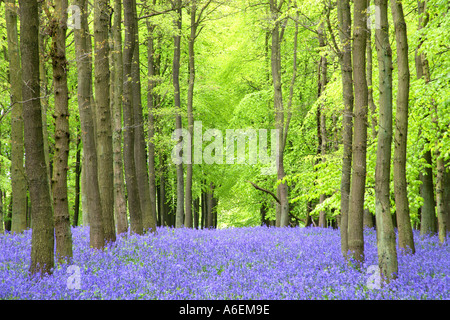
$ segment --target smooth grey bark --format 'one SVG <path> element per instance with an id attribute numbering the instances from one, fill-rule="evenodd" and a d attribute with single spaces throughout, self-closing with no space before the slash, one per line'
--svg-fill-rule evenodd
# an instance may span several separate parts
<path id="1" fill-rule="evenodd" d="M 132 0 L 126 0 L 123 2 L 124 14 L 125 37 L 123 55 L 124 76 L 123 99 L 124 135 L 124 144 L 123 148 L 126 186 L 127 190 L 129 212 L 130 216 L 130 228 L 133 233 L 139 234 L 143 234 L 143 226 L 140 196 L 137 182 L 135 161 L 134 152 L 135 135 L 134 130 L 134 125 L 132 83 L 131 79 L 132 71 L 132 63 L 134 51 L 136 43 L 135 38 L 136 33 L 134 20 L 134 10 L 135 2 Z"/>
<path id="2" fill-rule="evenodd" d="M 108 0 L 94 0 L 94 63 L 96 111 L 97 154 L 98 162 L 98 180 L 102 205 L 102 214 L 105 242 L 114 242 L 116 238 L 114 216 L 114 194 L 113 187 L 114 183 L 113 162 L 111 113 L 110 92 L 109 37 L 109 26 L 110 20 Z"/>
<path id="3" fill-rule="evenodd" d="M 353 259 L 361 263 L 364 261 L 364 246 L 363 223 L 364 197 L 366 174 L 367 129 L 368 97 L 368 92 L 366 76 L 366 43 L 367 35 L 365 30 L 367 26 L 366 22 L 367 0 L 354 0 L 354 7 L 353 48 L 353 72 L 355 99 L 354 122 L 353 161 L 350 199 L 348 217 L 348 248 Z"/>
<path id="4" fill-rule="evenodd" d="M 407 146 L 408 120 L 408 109 L 409 97 L 410 77 L 408 55 L 408 46 L 406 24 L 404 17 L 402 4 L 400 0 L 390 0 L 391 8 L 395 31 L 396 45 L 397 49 L 398 81 L 395 123 L 394 152 L 394 189 L 398 230 L 398 237 L 399 247 L 407 252 L 414 254 L 415 250 L 412 228 L 410 217 L 408 196 L 407 191 L 406 168 Z"/>
<path id="5" fill-rule="evenodd" d="M 142 220 L 144 231 L 156 232 L 156 222 L 154 208 L 150 198 L 149 179 L 147 164 L 147 156 L 146 143 L 144 133 L 144 123 L 142 111 L 141 86 L 140 69 L 139 36 L 137 20 L 136 3 L 134 0 L 133 9 L 133 19 L 135 36 L 133 38 L 136 43 L 134 47 L 131 75 L 132 79 L 132 85 L 131 83 L 133 97 L 132 99 L 134 123 L 134 152 L 136 172 L 137 184 L 139 192 L 139 196 L 141 207 Z"/>
<path id="6" fill-rule="evenodd" d="M 348 214 L 351 179 L 352 151 L 353 123 L 353 117 L 352 119 L 354 98 L 353 93 L 353 79 L 351 43 L 351 13 L 349 0 L 338 0 L 338 11 L 339 33 L 340 42 L 342 49 L 339 55 L 342 78 L 342 91 L 344 104 L 342 137 L 343 143 L 343 149 L 342 168 L 340 189 L 341 197 L 340 208 L 341 206 L 340 219 L 341 251 L 345 258 L 348 252 Z"/>
<path id="7" fill-rule="evenodd" d="M 52 59 L 53 72 L 55 132 L 55 142 L 53 160 L 53 168 L 51 186 L 52 187 L 56 245 L 56 254 L 59 261 L 63 261 L 72 257 L 72 237 L 69 210 L 67 178 L 70 136 L 69 123 L 69 108 L 68 104 L 69 96 L 67 81 L 68 63 L 66 59 L 66 44 L 67 14 L 68 0 L 62 0 L 55 3 L 54 15 L 50 22 L 50 27 L 52 38 L 52 46 L 50 55 Z"/>
<path id="8" fill-rule="evenodd" d="M 270 0 L 270 9 L 271 19 L 275 22 L 272 30 L 271 51 L 271 68 L 274 93 L 275 125 L 279 135 L 278 140 L 278 147 L 276 155 L 277 179 L 280 182 L 277 187 L 277 196 L 281 203 L 277 205 L 277 226 L 282 227 L 288 226 L 289 222 L 289 214 L 288 191 L 287 184 L 281 182 L 285 176 L 284 163 L 284 148 L 285 124 L 284 115 L 285 111 L 283 105 L 281 74 L 281 42 L 283 37 L 285 25 L 278 19 L 280 15 L 280 10 L 284 3 L 284 1 Z"/>
<path id="9" fill-rule="evenodd" d="M 112 59 L 113 65 L 112 74 L 112 84 L 111 89 L 112 99 L 113 141 L 113 159 L 114 181 L 114 209 L 117 233 L 120 234 L 128 232 L 127 202 L 126 204 L 123 168 L 122 147 L 122 106 L 123 84 L 123 67 L 122 44 L 121 26 L 122 22 L 122 0 L 114 0 L 114 15 L 112 28 L 113 46 Z"/>
<path id="10" fill-rule="evenodd" d="M 375 3 L 378 7 L 380 12 L 380 28 L 376 29 L 376 46 L 378 62 L 379 78 L 379 126 L 377 144 L 377 156 L 376 163 L 375 184 L 377 240 L 378 259 L 382 277 L 384 281 L 388 282 L 396 277 L 398 271 L 398 267 L 396 245 L 396 237 L 391 216 L 390 191 L 391 165 L 392 129 L 393 116 L 392 113 L 392 53 L 389 41 L 388 5 L 387 0 L 376 0 Z"/>
<path id="11" fill-rule="evenodd" d="M 49 177 L 45 161 L 43 132 L 42 127 L 42 117 L 40 97 L 39 60 L 39 28 L 38 5 L 37 1 L 30 1 L 20 0 L 20 42 L 22 77 L 22 89 L 24 124 L 25 162 L 29 186 L 29 190 L 31 202 L 32 228 L 30 272 L 34 274 L 50 273 L 54 265 L 54 226 Z"/>
<path id="12" fill-rule="evenodd" d="M 176 17 L 174 18 L 175 34 L 173 37 L 174 41 L 173 75 L 174 99 L 176 118 L 176 129 L 178 130 L 182 129 L 181 107 L 180 88 L 179 80 L 180 76 L 180 67 L 181 45 L 181 35 L 182 17 L 181 0 L 175 0 L 173 3 Z M 184 207 L 184 178 L 183 163 L 181 163 L 176 165 L 177 187 L 176 197 L 177 201 L 176 212 L 176 220 L 175 225 L 177 229 L 184 225 L 185 212 Z"/>
<path id="13" fill-rule="evenodd" d="M 12 207 L 12 232 L 19 233 L 26 229 L 27 186 L 23 159 L 24 157 L 24 132 L 22 110 L 22 104 L 18 102 L 22 101 L 22 77 L 20 63 L 20 56 L 17 21 L 17 14 L 18 8 L 15 0 L 7 0 L 5 3 L 5 14 L 8 48 L 9 76 L 11 88 L 10 94 L 11 108 L 11 177 Z"/>
<path id="14" fill-rule="evenodd" d="M 92 50 L 88 38 L 90 37 L 87 19 L 88 13 L 87 4 L 87 0 L 78 0 L 74 2 L 81 10 L 80 20 L 81 24 L 81 29 L 74 30 L 75 50 L 77 65 L 77 79 L 78 89 L 77 94 L 80 119 L 81 132 L 81 136 L 83 144 L 82 178 L 82 202 L 86 203 L 83 209 L 83 225 L 90 225 L 90 246 L 97 249 L 103 248 L 105 244 L 101 203 L 98 176 L 97 152 L 95 134 L 95 109 L 92 102 L 92 66 L 90 56 Z"/>
<path id="15" fill-rule="evenodd" d="M 321 160 L 324 164 L 327 151 L 327 140 L 326 117 L 324 108 L 325 104 L 324 102 L 317 108 L 320 108 L 320 116 L 318 116 L 318 133 L 320 137 L 319 141 L 320 147 Z M 327 59 L 326 55 L 321 55 L 319 62 L 319 72 L 318 76 L 319 80 L 318 83 L 319 87 L 318 94 L 319 98 L 325 99 L 323 97 L 327 83 Z M 319 47 L 323 49 L 326 45 L 325 41 L 324 28 L 324 23 L 321 23 L 318 29 Z M 326 214 L 326 210 L 321 210 L 319 213 L 319 227 L 325 228 L 327 227 Z M 319 200 L 319 204 L 323 203 L 326 199 L 326 195 L 321 193 Z"/>

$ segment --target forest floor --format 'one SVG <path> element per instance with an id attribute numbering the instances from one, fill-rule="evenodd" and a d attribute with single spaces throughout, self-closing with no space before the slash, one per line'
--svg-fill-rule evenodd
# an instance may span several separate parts
<path id="1" fill-rule="evenodd" d="M 353 267 L 343 259 L 340 250 L 340 230 L 316 228 L 277 228 L 255 227 L 202 230 L 159 228 L 157 234 L 119 236 L 115 243 L 100 251 L 89 249 L 89 227 L 72 228 L 74 255 L 72 261 L 56 265 L 52 275 L 41 278 L 28 276 L 28 268 L 30 263 L 31 235 L 30 229 L 19 235 L 6 234 L 0 235 L 0 299 L 194 299 L 198 300 L 213 299 L 266 299 L 270 300 L 291 299 L 428 299 L 450 300 L 450 245 L 439 246 L 437 236 L 422 237 L 415 231 L 416 254 L 412 255 L 398 253 L 399 277 L 386 286 L 379 287 L 377 269 L 376 231 L 372 229 L 365 229 L 365 262 L 361 268 Z"/>

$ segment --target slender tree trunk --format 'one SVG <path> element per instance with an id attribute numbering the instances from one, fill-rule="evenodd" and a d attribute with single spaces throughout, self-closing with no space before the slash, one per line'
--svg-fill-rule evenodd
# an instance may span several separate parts
<path id="1" fill-rule="evenodd" d="M 424 153 L 423 158 L 428 166 L 424 168 L 424 172 L 420 172 L 420 179 L 422 182 L 420 189 L 420 195 L 424 198 L 424 202 L 421 208 L 420 231 L 420 235 L 430 234 L 434 234 L 437 232 L 436 227 L 436 204 L 435 200 L 433 179 L 432 162 L 432 154 L 429 150 Z"/>
<path id="2" fill-rule="evenodd" d="M 396 245 L 396 237 L 391 217 L 390 192 L 390 177 L 391 157 L 392 135 L 392 53 L 389 40 L 388 5 L 387 0 L 376 0 L 376 4 L 380 11 L 380 28 L 376 30 L 376 46 L 379 70 L 379 118 L 380 126 L 378 131 L 377 152 L 375 182 L 377 237 L 378 259 L 379 265 L 383 279 L 387 282 L 396 277 L 398 271 L 398 267 Z"/>
<path id="3" fill-rule="evenodd" d="M 12 206 L 12 232 L 21 233 L 26 227 L 26 208 L 27 186 L 23 161 L 24 155 L 24 132 L 22 112 L 22 103 L 18 103 L 22 100 L 22 77 L 20 63 L 20 57 L 18 33 L 17 22 L 17 14 L 18 8 L 15 0 L 7 0 L 5 3 L 6 27 L 7 31 L 9 68 L 9 74 L 11 89 L 11 103 L 12 107 L 11 116 L 11 188 L 13 205 Z"/>
<path id="4" fill-rule="evenodd" d="M 51 54 L 53 69 L 54 105 L 55 105 L 55 148 L 53 161 L 54 165 L 52 181 L 53 202 L 55 223 L 56 253 L 59 261 L 72 257 L 72 237 L 70 223 L 67 184 L 67 176 L 70 138 L 68 101 L 69 97 L 67 82 L 67 77 L 68 63 L 66 59 L 66 45 L 67 15 L 68 0 L 62 0 L 55 3 L 55 11 L 50 26 L 52 37 L 52 45 Z"/>
<path id="5" fill-rule="evenodd" d="M 113 159 L 114 181 L 114 203 L 116 226 L 118 234 L 126 233 L 128 229 L 127 206 L 125 196 L 125 189 L 123 171 L 122 146 L 122 106 L 123 84 L 123 68 L 122 45 L 121 25 L 122 13 L 122 4 L 120 0 L 114 0 L 114 16 L 112 32 L 114 41 L 114 49 L 112 54 L 113 68 L 112 76 L 113 78 L 113 84 L 111 88 L 113 92 L 113 108 L 112 112 L 113 124 Z"/>
<path id="6" fill-rule="evenodd" d="M 406 24 L 404 18 L 402 4 L 399 0 L 390 0 L 395 29 L 397 52 L 398 74 L 397 104 L 395 124 L 394 155 L 394 186 L 396 210 L 398 226 L 399 248 L 414 254 L 415 250 L 409 211 L 409 204 L 407 192 L 406 167 L 407 143 L 409 89 L 410 77 L 408 57 L 408 48 Z"/>
<path id="7" fill-rule="evenodd" d="M 135 137 L 134 128 L 132 83 L 131 79 L 132 71 L 132 63 L 133 55 L 136 43 L 135 38 L 136 33 L 134 20 L 134 8 L 135 2 L 132 0 L 127 0 L 123 1 L 124 13 L 125 39 L 123 52 L 124 64 L 124 72 L 123 105 L 124 127 L 124 159 L 125 175 L 127 190 L 130 219 L 130 227 L 132 232 L 139 234 L 143 234 L 143 226 L 140 196 L 137 182 L 134 149 Z"/>
<path id="8" fill-rule="evenodd" d="M 0 190 L 0 234 L 3 234 L 5 229 L 4 226 L 4 213 L 3 206 L 4 208 L 3 201 L 3 192 L 4 191 Z"/>
<path id="9" fill-rule="evenodd" d="M 179 78 L 180 76 L 180 66 L 181 44 L 181 33 L 182 19 L 181 0 L 177 0 L 173 2 L 176 16 L 174 23 L 175 28 L 174 43 L 173 73 L 174 101 L 176 116 L 176 129 L 182 129 L 181 107 Z M 184 178 L 183 163 L 181 163 L 176 165 L 177 171 L 177 199 L 176 226 L 178 229 L 184 225 L 185 212 L 184 211 Z"/>
<path id="10" fill-rule="evenodd" d="M 450 233 L 450 170 L 448 165 L 448 161 L 447 160 L 446 171 L 444 172 L 443 183 L 443 189 L 444 187 L 443 194 L 444 210 L 446 221 L 447 234 L 449 231 Z"/>
<path id="11" fill-rule="evenodd" d="M 32 230 L 30 272 L 34 274 L 39 273 L 50 273 L 54 265 L 54 227 L 52 205 L 47 168 L 43 146 L 42 118 L 40 98 L 39 71 L 39 46 L 38 42 L 39 32 L 38 3 L 34 1 L 27 1 L 19 0 L 21 21 L 20 26 L 21 41 L 20 45 L 21 53 L 23 109 L 24 121 L 24 136 L 26 160 L 26 168 L 29 184 L 29 189 L 31 200 L 33 225 Z"/>
<path id="12" fill-rule="evenodd" d="M 135 127 L 134 134 L 135 143 L 134 144 L 134 151 L 136 171 L 137 183 L 139 191 L 139 196 L 141 204 L 142 222 L 145 233 L 146 231 L 156 232 L 156 226 L 155 213 L 150 197 L 149 180 L 147 164 L 146 144 L 144 134 L 144 122 L 142 112 L 141 92 L 140 69 L 139 38 L 136 7 L 136 3 L 134 0 L 133 9 L 133 19 L 135 35 L 134 40 L 135 42 L 132 65 L 132 90 L 133 98 L 132 98 L 134 122 Z"/>
<path id="13" fill-rule="evenodd" d="M 372 41 L 372 33 L 371 28 L 367 28 L 367 44 L 366 48 L 367 70 L 366 75 L 367 73 L 368 97 L 368 104 L 371 115 L 371 128 L 372 138 L 374 141 L 377 137 L 377 122 L 376 107 L 373 96 L 373 72 Z M 370 6 L 371 0 L 367 0 L 368 9 Z M 378 13 L 368 12 L 368 14 L 376 14 Z"/>
<path id="14" fill-rule="evenodd" d="M 351 185 L 351 190 L 348 217 L 348 247 L 353 258 L 361 263 L 364 261 L 363 217 L 366 169 L 367 129 L 368 97 L 368 91 L 366 77 L 366 25 L 367 0 L 355 0 L 354 11 L 353 48 L 353 69 L 355 100 L 355 115 L 354 130 L 353 153 L 353 167 Z"/>
<path id="15" fill-rule="evenodd" d="M 213 219 L 214 201 L 214 185 L 211 181 L 209 188 L 209 192 L 207 194 L 207 201 L 206 220 L 206 228 L 210 228 L 214 227 Z"/>
<path id="16" fill-rule="evenodd" d="M 272 30 L 271 57 L 271 67 L 274 92 L 275 125 L 278 132 L 278 148 L 276 156 L 277 178 L 280 182 L 285 177 L 284 164 L 284 114 L 281 77 L 281 45 L 282 35 L 280 35 L 281 22 L 278 20 L 279 16 L 278 8 L 284 1 L 279 4 L 277 0 L 270 0 L 270 11 L 275 24 Z M 279 183 L 277 189 L 277 195 L 281 204 L 277 204 L 279 212 L 279 223 L 276 224 L 282 227 L 288 226 L 289 222 L 288 190 L 286 183 Z"/>
<path id="17" fill-rule="evenodd" d="M 199 228 L 199 224 L 200 204 L 200 198 L 198 197 L 196 197 L 193 202 L 193 228 L 197 229 Z"/>
<path id="18" fill-rule="evenodd" d="M 80 200 L 80 186 L 81 170 L 82 166 L 81 161 L 81 150 L 80 146 L 81 142 L 81 136 L 79 128 L 78 129 L 76 144 L 76 152 L 75 175 L 75 192 L 74 209 L 74 213 L 72 225 L 73 227 L 77 227 L 79 224 Z"/>
<path id="19" fill-rule="evenodd" d="M 434 191 L 432 163 L 432 155 L 430 150 L 426 150 L 423 155 L 422 158 L 427 165 L 423 170 L 425 172 L 420 172 L 419 177 L 422 183 L 420 187 L 420 195 L 425 200 L 421 208 L 420 225 L 420 235 L 433 234 L 437 232 L 436 227 L 436 205 Z M 425 53 L 419 53 L 419 50 L 422 44 L 423 40 L 421 40 L 415 54 L 415 59 L 417 78 L 420 79 L 424 76 L 426 84 L 429 80 L 428 70 L 423 69 L 427 63 Z M 418 29 L 419 31 L 428 24 L 428 16 L 423 17 L 423 15 L 427 13 L 425 9 L 426 5 L 425 1 L 418 0 L 418 12 L 419 18 Z M 425 143 L 429 143 L 429 141 L 425 141 Z"/>
<path id="20" fill-rule="evenodd" d="M 439 241 L 442 245 L 446 242 L 447 222 L 447 216 L 445 212 L 444 193 L 444 185 L 445 167 L 445 163 L 441 155 L 439 150 L 436 152 L 437 164 L 436 192 L 437 213 L 438 227 Z"/>
<path id="21" fill-rule="evenodd" d="M 155 75 L 156 75 L 154 38 L 153 33 L 155 27 L 147 21 L 148 37 L 147 41 L 148 63 L 148 74 L 149 78 L 148 83 L 147 104 L 148 110 L 148 136 L 149 140 L 148 145 L 148 161 L 149 181 L 150 203 L 155 219 L 157 210 L 156 195 L 157 191 L 156 182 L 155 155 L 155 146 L 154 142 L 155 134 L 155 117 L 154 112 L 157 104 L 156 101 L 156 95 L 154 92 L 156 85 Z M 162 225 L 162 216 L 160 210 L 158 210 L 160 225 Z"/>
<path id="22" fill-rule="evenodd" d="M 201 229 L 203 229 L 207 227 L 207 220 L 206 218 L 208 209 L 207 208 L 207 193 L 206 191 L 202 189 L 201 198 Z"/>
<path id="23" fill-rule="evenodd" d="M 195 48 L 194 48 L 197 31 L 196 13 L 197 11 L 196 1 L 194 0 L 190 7 L 190 34 L 188 46 L 189 58 L 189 76 L 188 91 L 187 108 L 188 130 L 191 137 L 193 137 L 193 127 L 194 123 L 193 112 L 193 100 L 195 77 Z M 185 226 L 188 228 L 192 228 L 193 223 L 192 214 L 192 178 L 193 172 L 192 155 L 191 160 L 186 165 L 186 179 L 185 202 Z M 192 154 L 192 138 L 191 140 L 191 144 L 188 148 Z"/>
<path id="24" fill-rule="evenodd" d="M 318 118 L 319 123 L 318 126 L 320 138 L 320 148 L 321 160 L 324 164 L 327 150 L 327 137 L 325 107 L 325 102 L 323 97 L 327 83 L 327 59 L 326 55 L 320 56 L 319 67 L 319 97 L 324 100 L 318 108 L 321 108 L 320 115 Z M 322 22 L 318 30 L 319 42 L 319 47 L 323 49 L 326 45 L 324 35 L 324 26 Z M 327 227 L 326 220 L 326 210 L 321 210 L 319 214 L 319 227 L 325 228 Z M 326 198 L 325 193 L 320 195 L 319 203 L 322 204 Z"/>
<path id="25" fill-rule="evenodd" d="M 40 20 L 39 43 L 39 53 L 40 57 L 39 62 L 40 86 L 41 93 L 40 94 L 41 99 L 42 115 L 42 122 L 44 142 L 44 152 L 47 169 L 49 176 L 49 180 L 51 180 L 51 171 L 50 157 L 49 138 L 47 118 L 47 113 L 49 109 L 49 98 L 48 79 L 46 62 L 47 60 L 46 40 L 48 36 L 45 31 L 45 25 L 43 21 L 42 7 L 43 3 L 39 1 L 38 6 Z"/>
<path id="26" fill-rule="evenodd" d="M 81 29 L 75 29 L 74 33 L 78 80 L 78 103 L 83 146 L 82 187 L 82 198 L 86 197 L 86 210 L 83 210 L 83 224 L 89 223 L 90 229 L 90 246 L 94 248 L 99 249 L 104 246 L 104 234 L 102 214 L 102 208 L 98 178 L 98 172 L 97 153 L 95 135 L 95 114 L 91 98 L 92 94 L 92 67 L 90 59 L 89 33 L 87 19 L 88 13 L 86 0 L 78 0 L 74 2 L 81 10 Z"/>
<path id="27" fill-rule="evenodd" d="M 114 183 L 113 164 L 112 135 L 110 94 L 109 49 L 109 43 L 108 43 L 110 16 L 108 0 L 96 0 L 94 3 L 94 45 L 95 53 L 94 58 L 95 85 L 97 132 L 98 176 L 102 210 L 103 223 L 105 242 L 113 242 L 116 240 L 114 216 L 114 194 L 113 187 Z"/>
<path id="28" fill-rule="evenodd" d="M 351 31 L 352 25 L 351 21 L 350 0 L 338 0 L 338 10 L 339 32 L 340 42 L 342 46 L 342 51 L 340 55 L 340 60 L 342 79 L 342 85 L 344 106 L 342 139 L 343 141 L 343 154 L 341 180 L 340 190 L 341 194 L 341 200 L 340 204 L 341 208 L 340 218 L 341 252 L 345 258 L 348 252 L 348 218 L 349 202 L 351 179 L 352 151 L 352 138 L 353 134 L 352 129 L 353 125 L 352 121 L 353 109 L 353 87 L 352 64 L 351 39 Z"/>

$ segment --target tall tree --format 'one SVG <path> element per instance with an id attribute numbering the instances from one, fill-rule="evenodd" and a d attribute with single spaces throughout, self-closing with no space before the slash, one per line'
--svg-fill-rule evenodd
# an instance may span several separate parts
<path id="1" fill-rule="evenodd" d="M 114 45 L 114 49 L 112 55 L 113 66 L 112 79 L 113 84 L 111 88 L 113 100 L 112 104 L 113 134 L 113 159 L 114 181 L 114 205 L 117 234 L 126 233 L 128 229 L 127 210 L 125 195 L 125 190 L 123 172 L 122 145 L 122 105 L 123 83 L 123 66 L 121 25 L 122 13 L 122 0 L 114 0 L 114 16 L 112 30 Z"/>
<path id="2" fill-rule="evenodd" d="M 124 78 L 123 95 L 124 138 L 124 147 L 123 145 L 124 158 L 125 178 L 126 182 L 130 220 L 130 227 L 132 232 L 139 234 L 143 234 L 143 226 L 140 196 L 137 182 L 135 161 L 134 152 L 134 135 L 134 120 L 132 98 L 133 100 L 132 87 L 132 62 L 136 43 L 135 38 L 136 33 L 134 20 L 134 10 L 135 2 L 132 0 L 126 0 L 123 2 L 125 35 L 123 54 L 123 74 Z"/>
<path id="3" fill-rule="evenodd" d="M 67 177 L 69 150 L 70 135 L 69 126 L 69 115 L 68 104 L 69 96 L 67 84 L 67 77 L 68 63 L 66 59 L 66 44 L 67 14 L 68 0 L 56 1 L 53 16 L 49 16 L 50 20 L 50 32 L 52 36 L 52 43 L 51 54 L 53 70 L 53 80 L 55 108 L 55 148 L 53 160 L 53 167 L 52 186 L 55 226 L 56 248 L 56 253 L 59 259 L 72 258 L 72 240 L 67 189 Z"/>
<path id="4" fill-rule="evenodd" d="M 425 150 L 422 158 L 426 164 L 426 167 L 422 170 L 425 172 L 420 172 L 419 177 L 422 183 L 420 187 L 420 194 L 424 201 L 421 210 L 420 233 L 421 235 L 433 233 L 436 233 L 436 207 L 434 191 L 432 163 L 432 154 L 430 150 Z M 425 82 L 429 82 L 427 71 L 425 68 L 424 64 L 427 64 L 425 53 L 420 52 L 423 41 L 423 39 L 421 39 L 415 53 L 416 74 L 418 79 L 424 78 Z M 429 18 L 426 12 L 426 2 L 418 0 L 418 13 L 419 19 L 418 28 L 419 32 L 427 25 Z M 429 141 L 425 141 L 425 143 L 429 143 Z"/>
<path id="5" fill-rule="evenodd" d="M 198 25 L 196 17 L 197 11 L 197 0 L 192 0 L 189 8 L 190 12 L 190 33 L 188 46 L 189 60 L 189 75 L 188 92 L 187 107 L 188 129 L 190 135 L 192 138 L 194 133 L 193 130 L 194 121 L 193 114 L 193 101 L 195 78 L 195 40 L 197 36 L 197 29 Z M 185 225 L 188 229 L 193 227 L 192 202 L 192 179 L 193 171 L 192 156 L 190 161 L 186 164 L 186 179 L 185 202 Z M 192 153 L 192 139 L 189 148 L 189 152 Z"/>
<path id="6" fill-rule="evenodd" d="M 132 99 L 134 123 L 134 152 L 136 171 L 137 182 L 139 193 L 139 197 L 141 205 L 142 220 L 144 230 L 154 232 L 156 231 L 156 222 L 150 198 L 149 181 L 147 162 L 146 145 L 144 133 L 144 122 L 142 112 L 141 90 L 140 71 L 139 37 L 138 27 L 138 23 L 135 0 L 134 0 L 133 9 L 133 19 L 135 35 L 133 39 L 136 43 L 134 47 L 134 51 L 132 61 L 132 71 L 131 76 L 132 80 Z"/>
<path id="7" fill-rule="evenodd" d="M 39 46 L 38 42 L 39 28 L 38 5 L 37 1 L 28 1 L 20 0 L 20 31 L 21 39 L 20 43 L 22 75 L 22 89 L 24 124 L 24 136 L 26 160 L 26 170 L 29 183 L 29 190 L 32 210 L 31 214 L 33 223 L 32 230 L 30 271 L 32 274 L 39 273 L 50 273 L 54 265 L 54 225 L 49 181 L 43 146 L 42 117 L 40 99 L 39 70 Z"/>
<path id="8" fill-rule="evenodd" d="M 21 100 L 22 102 L 22 77 L 20 63 L 20 57 L 18 33 L 17 22 L 17 9 L 15 0 L 7 0 L 5 3 L 6 26 L 7 32 L 9 65 L 9 74 L 11 89 L 11 140 L 11 173 L 12 205 L 12 232 L 22 232 L 26 227 L 26 215 L 27 189 L 24 165 L 23 161 L 24 155 L 24 132 Z"/>
<path id="9" fill-rule="evenodd" d="M 348 248 L 353 259 L 360 262 L 364 261 L 363 215 L 366 173 L 367 130 L 368 96 L 368 92 L 366 76 L 366 40 L 367 36 L 366 31 L 367 23 L 366 25 L 367 0 L 354 0 L 354 6 L 353 48 L 353 70 L 355 101 L 354 120 L 353 159 L 350 199 L 348 217 Z"/>
<path id="10" fill-rule="evenodd" d="M 155 25 L 151 24 L 147 19 L 148 40 L 147 38 L 148 74 L 147 107 L 148 107 L 148 159 L 150 204 L 155 217 L 156 219 L 157 205 L 157 196 L 156 198 L 157 191 L 156 180 L 155 157 L 155 145 L 154 140 L 156 131 L 155 128 L 155 110 L 157 106 L 157 96 L 154 91 L 157 81 L 156 82 L 157 71 L 155 55 L 156 51 L 154 43 L 154 35 Z M 163 217 L 161 207 L 158 205 L 159 222 L 161 226 L 162 222 Z M 154 5 L 157 0 L 153 0 Z"/>
<path id="11" fill-rule="evenodd" d="M 288 226 L 289 222 L 288 188 L 286 182 L 281 182 L 285 176 L 284 163 L 284 139 L 285 131 L 284 127 L 285 123 L 284 116 L 285 111 L 283 105 L 281 70 L 281 43 L 283 38 L 285 27 L 284 20 L 280 20 L 280 11 L 285 1 L 270 0 L 270 10 L 271 18 L 274 23 L 272 31 L 271 54 L 271 69 L 274 93 L 275 127 L 278 132 L 278 140 L 276 156 L 277 178 L 279 182 L 277 188 L 277 195 L 280 202 L 277 206 L 277 226 L 283 227 Z"/>
<path id="12" fill-rule="evenodd" d="M 404 17 L 402 4 L 400 0 L 390 0 L 395 30 L 397 52 L 398 72 L 397 104 L 395 121 L 394 156 L 394 188 L 397 220 L 398 226 L 399 247 L 406 251 L 415 252 L 414 242 L 409 211 L 409 204 L 407 192 L 406 166 L 407 146 L 408 116 L 409 87 L 410 79 L 408 56 L 408 46 L 406 24 Z"/>
<path id="13" fill-rule="evenodd" d="M 93 105 L 92 92 L 92 66 L 90 58 L 91 48 L 89 38 L 90 36 L 87 18 L 88 14 L 87 0 L 78 0 L 74 3 L 80 8 L 80 23 L 81 29 L 74 29 L 75 51 L 77 64 L 78 104 L 80 119 L 81 133 L 83 148 L 82 185 L 86 188 L 82 188 L 83 195 L 86 199 L 87 210 L 83 210 L 83 223 L 89 222 L 90 229 L 90 246 L 97 249 L 104 247 L 104 233 L 98 174 L 97 152 L 95 134 L 95 109 Z M 90 219 L 86 219 L 88 214 Z"/>
<path id="14" fill-rule="evenodd" d="M 174 41 L 173 74 L 174 101 L 176 116 L 176 123 L 175 127 L 178 131 L 182 129 L 181 103 L 180 92 L 180 86 L 179 82 L 180 74 L 181 39 L 182 17 L 182 10 L 181 6 L 182 4 L 181 0 L 174 0 L 172 3 L 172 8 L 175 12 L 175 17 L 173 22 L 175 27 L 175 33 L 173 37 Z M 175 225 L 178 229 L 184 225 L 185 212 L 184 209 L 184 177 L 183 164 L 182 162 L 176 165 L 177 175 L 177 190 L 176 223 Z"/>
<path id="15" fill-rule="evenodd" d="M 351 21 L 350 0 L 338 0 L 338 11 L 339 37 L 342 48 L 338 55 L 340 63 L 342 78 L 342 90 L 344 106 L 342 138 L 343 142 L 343 154 L 341 180 L 340 190 L 341 194 L 341 200 L 340 205 L 341 207 L 340 220 L 341 250 L 344 257 L 348 254 L 348 218 L 349 202 L 351 179 L 352 149 L 353 123 L 352 119 L 354 98 L 353 95 L 352 55 L 351 48 Z"/>
<path id="16" fill-rule="evenodd" d="M 194 86 L 195 82 L 195 42 L 201 30 L 198 28 L 203 19 L 203 15 L 206 9 L 210 4 L 212 0 L 208 0 L 203 6 L 198 7 L 198 0 L 192 0 L 189 8 L 190 18 L 190 33 L 188 43 L 189 65 L 189 75 L 187 105 L 187 109 L 188 131 L 191 137 L 194 137 L 193 127 L 194 125 L 193 108 Z M 192 188 L 192 181 L 193 171 L 192 156 L 190 161 L 186 164 L 186 177 L 185 200 L 185 226 L 189 228 L 193 228 L 193 211 Z M 189 149 L 192 154 L 192 138 L 191 139 Z"/>
<path id="17" fill-rule="evenodd" d="M 94 59 L 96 113 L 97 146 L 98 168 L 98 175 L 100 194 L 102 205 L 102 213 L 105 242 L 114 242 L 116 238 L 115 232 L 114 211 L 113 170 L 112 134 L 111 117 L 110 92 L 109 49 L 109 27 L 110 21 L 109 0 L 95 0 L 94 5 L 94 48 L 95 52 Z"/>
<path id="18" fill-rule="evenodd" d="M 327 140 L 325 106 L 325 89 L 328 81 L 327 78 L 327 58 L 326 53 L 322 52 L 319 60 L 318 87 L 318 97 L 323 100 L 318 107 L 321 111 L 318 111 L 318 134 L 320 137 L 319 141 L 320 145 L 319 147 L 321 160 L 324 163 L 327 150 Z M 324 30 L 324 21 L 319 26 L 318 31 L 319 47 L 323 51 L 326 47 L 325 37 Z M 319 227 L 327 228 L 326 214 L 326 210 L 321 210 L 319 214 Z M 321 194 L 319 201 L 320 204 L 324 202 L 326 198 L 326 194 Z"/>
<path id="19" fill-rule="evenodd" d="M 378 255 L 378 259 L 382 277 L 387 281 L 395 277 L 398 271 L 398 267 L 396 245 L 396 237 L 391 216 L 390 193 L 390 177 L 391 157 L 392 135 L 392 53 L 389 40 L 388 5 L 388 0 L 376 0 L 375 4 L 379 9 L 379 25 L 376 30 L 376 47 L 378 60 L 379 80 L 379 123 L 376 166 L 375 181 L 376 213 Z"/>

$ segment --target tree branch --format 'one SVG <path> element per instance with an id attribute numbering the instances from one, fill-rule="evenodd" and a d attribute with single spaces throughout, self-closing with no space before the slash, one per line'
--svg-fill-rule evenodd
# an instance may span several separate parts
<path id="1" fill-rule="evenodd" d="M 248 182 L 256 189 L 264 192 L 270 194 L 281 206 L 281 203 L 277 196 L 272 192 L 270 191 L 260 187 L 254 183 L 250 181 L 246 181 Z"/>

